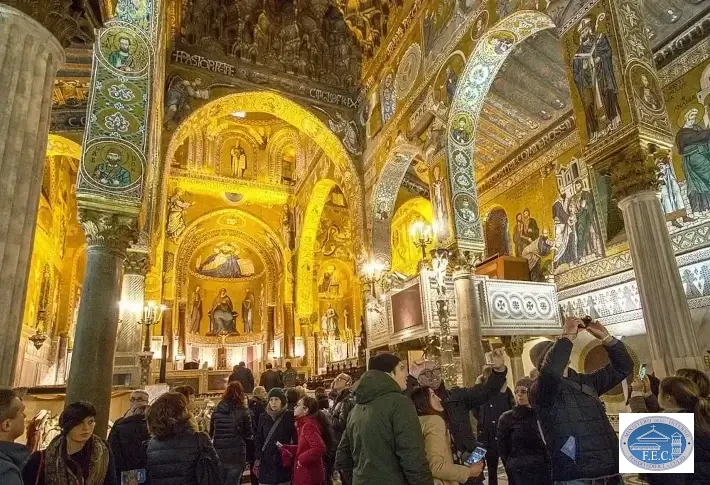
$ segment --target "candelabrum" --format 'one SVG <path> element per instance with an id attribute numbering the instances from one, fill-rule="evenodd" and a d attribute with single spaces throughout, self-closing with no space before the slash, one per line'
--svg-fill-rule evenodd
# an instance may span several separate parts
<path id="1" fill-rule="evenodd" d="M 410 228 L 410 234 L 416 247 L 420 249 L 422 254 L 422 261 L 426 261 L 427 258 L 426 247 L 432 243 L 433 239 L 433 233 L 431 224 L 421 220 L 413 223 Z"/>
<path id="2" fill-rule="evenodd" d="M 151 327 L 161 322 L 162 315 L 167 306 L 150 301 L 149 300 L 143 307 L 143 319 L 138 324 L 145 326 L 145 334 L 143 352 L 151 352 Z"/>
<path id="3" fill-rule="evenodd" d="M 449 306 L 449 299 L 447 295 L 446 279 L 449 260 L 449 254 L 448 250 L 442 249 L 435 249 L 431 251 L 432 261 L 432 268 L 436 275 L 437 291 L 436 310 L 439 323 L 439 331 L 436 337 L 438 341 L 438 359 L 442 372 L 442 376 L 446 384 L 450 388 L 456 384 L 457 376 L 456 367 L 454 361 L 454 352 L 453 337 L 451 334 L 449 320 L 450 313 Z"/>
<path id="4" fill-rule="evenodd" d="M 363 265 L 361 277 L 362 280 L 365 285 L 369 286 L 372 298 L 376 298 L 376 284 L 382 279 L 384 268 L 382 264 L 376 261 L 372 260 Z"/>

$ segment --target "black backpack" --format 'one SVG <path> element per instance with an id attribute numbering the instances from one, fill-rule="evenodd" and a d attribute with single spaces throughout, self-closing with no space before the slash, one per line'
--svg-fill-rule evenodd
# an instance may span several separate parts
<path id="1" fill-rule="evenodd" d="M 198 456 L 196 466 L 196 481 L 198 485 L 224 485 L 222 478 L 219 459 L 217 458 L 208 436 L 203 433 L 197 433 L 198 447 Z"/>

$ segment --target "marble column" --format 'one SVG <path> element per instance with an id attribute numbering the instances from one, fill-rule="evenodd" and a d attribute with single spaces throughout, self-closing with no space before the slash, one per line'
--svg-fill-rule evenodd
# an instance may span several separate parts
<path id="1" fill-rule="evenodd" d="M 456 297 L 456 303 L 459 338 L 459 349 L 463 386 L 470 387 L 474 385 L 476 378 L 480 375 L 485 364 L 485 353 L 481 341 L 482 336 L 480 327 L 481 315 L 480 300 L 474 276 L 470 270 L 459 270 L 454 272 L 453 278 Z"/>
<path id="2" fill-rule="evenodd" d="M 114 357 L 114 374 L 131 374 L 131 385 L 135 387 L 140 381 L 140 372 L 136 369 L 139 364 L 138 354 L 142 351 L 141 328 L 142 309 L 144 304 L 145 276 L 147 272 L 148 260 L 147 253 L 139 250 L 128 250 L 126 259 L 123 264 L 124 270 L 120 300 L 121 304 L 116 345 L 116 353 Z"/>
<path id="3" fill-rule="evenodd" d="M 525 341 L 525 337 L 517 336 L 505 336 L 501 337 L 505 350 L 510 360 L 510 372 L 513 386 L 520 379 L 525 376 L 525 374 L 522 357 Z"/>
<path id="4" fill-rule="evenodd" d="M 0 3 L 0 84 L 2 91 L 0 98 L 0 165 L 3 175 L 0 179 L 0 288 L 0 306 L 3 310 L 0 315 L 0 385 L 11 385 L 14 377 L 21 332 L 30 261 L 48 137 L 53 85 L 56 73 L 65 60 L 64 50 L 58 40 L 37 21 L 16 9 Z"/>
<path id="5" fill-rule="evenodd" d="M 677 369 L 685 367 L 704 369 L 704 365 L 695 334 L 691 316 L 665 220 L 658 193 L 652 190 L 645 190 L 633 194 L 620 201 L 619 206 L 622 211 L 636 278 L 649 344 L 653 369 L 657 377 L 673 375 Z"/>
<path id="6" fill-rule="evenodd" d="M 87 237 L 86 266 L 78 315 L 74 348 L 67 387 L 66 404 L 78 401 L 88 401 L 93 403 L 98 411 L 96 429 L 96 435 L 105 436 L 107 429 L 111 399 L 114 357 L 115 353 L 124 264 L 127 248 L 137 235 L 135 218 L 88 209 L 79 209 L 79 220 Z"/>

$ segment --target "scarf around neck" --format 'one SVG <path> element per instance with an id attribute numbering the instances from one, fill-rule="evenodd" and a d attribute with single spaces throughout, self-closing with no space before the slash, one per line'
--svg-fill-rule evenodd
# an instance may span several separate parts
<path id="1" fill-rule="evenodd" d="M 89 472 L 81 470 L 78 464 L 79 472 L 77 476 L 67 462 L 71 459 L 67 453 L 65 436 L 60 435 L 53 440 L 45 451 L 45 484 L 50 485 L 103 485 L 108 470 L 109 458 L 108 446 L 99 438 L 94 436 L 83 446 L 91 449 L 78 452 L 89 451 Z"/>

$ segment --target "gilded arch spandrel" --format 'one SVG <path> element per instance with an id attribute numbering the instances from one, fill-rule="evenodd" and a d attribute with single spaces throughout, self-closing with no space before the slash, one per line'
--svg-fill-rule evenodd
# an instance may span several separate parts
<path id="1" fill-rule="evenodd" d="M 514 47 L 536 33 L 544 30 L 557 28 L 549 16 L 537 11 L 519 11 L 505 18 L 492 27 L 481 37 L 467 63 L 458 84 L 449 113 L 447 125 L 447 151 L 455 234 L 456 242 L 460 248 L 482 252 L 485 246 L 479 211 L 475 174 L 474 153 L 478 123 L 486 96 L 499 70 Z"/>

